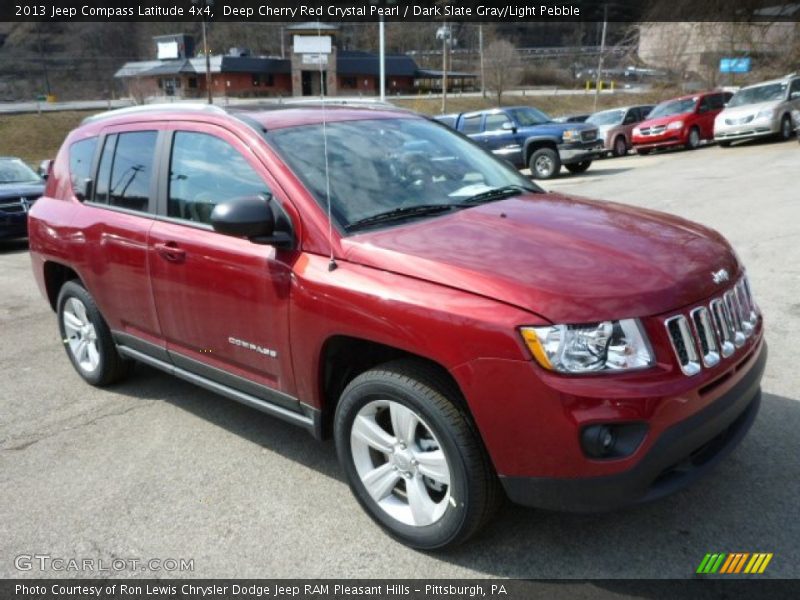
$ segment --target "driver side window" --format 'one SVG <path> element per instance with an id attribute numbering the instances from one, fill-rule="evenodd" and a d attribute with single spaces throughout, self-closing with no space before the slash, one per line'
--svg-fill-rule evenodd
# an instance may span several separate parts
<path id="1" fill-rule="evenodd" d="M 218 203 L 237 198 L 269 193 L 268 187 L 239 152 L 225 141 L 212 135 L 194 132 L 178 131 L 174 136 L 171 155 L 168 200 L 168 217 L 209 224 L 211 213 Z"/>

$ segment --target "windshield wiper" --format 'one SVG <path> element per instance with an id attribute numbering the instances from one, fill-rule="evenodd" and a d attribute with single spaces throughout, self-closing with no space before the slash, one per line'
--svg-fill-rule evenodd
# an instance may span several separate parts
<path id="1" fill-rule="evenodd" d="M 426 204 L 424 205 L 408 206 L 400 207 L 366 217 L 349 224 L 344 228 L 348 231 L 353 231 L 376 224 L 388 222 L 413 217 L 432 215 L 450 211 L 459 206 L 456 204 Z"/>
<path id="2" fill-rule="evenodd" d="M 537 193 L 541 190 L 528 186 L 513 184 L 515 185 L 508 185 L 495 188 L 476 194 L 465 199 L 460 202 L 461 205 L 470 205 L 499 200 L 527 192 Z"/>

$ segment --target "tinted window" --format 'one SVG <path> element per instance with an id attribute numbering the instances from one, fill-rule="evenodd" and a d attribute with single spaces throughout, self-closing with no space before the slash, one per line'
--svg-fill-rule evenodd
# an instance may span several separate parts
<path id="1" fill-rule="evenodd" d="M 84 180 L 91 177 L 91 169 L 97 143 L 97 137 L 82 140 L 71 145 L 69 150 L 70 170 L 70 175 L 73 188 Z"/>
<path id="2" fill-rule="evenodd" d="M 239 152 L 226 142 L 212 135 L 190 132 L 177 132 L 174 137 L 171 162 L 168 207 L 168 216 L 203 223 L 209 223 L 212 210 L 218 203 L 236 198 L 270 193 L 267 186 Z"/>
<path id="3" fill-rule="evenodd" d="M 716 94 L 708 97 L 708 103 L 711 110 L 721 110 L 724 106 L 724 102 L 722 94 Z"/>
<path id="4" fill-rule="evenodd" d="M 95 201 L 135 211 L 147 211 L 149 207 L 150 192 L 157 135 L 156 131 L 144 131 L 118 134 L 106 137 L 97 177 Z"/>
<path id="5" fill-rule="evenodd" d="M 487 115 L 485 121 L 484 129 L 487 131 L 501 130 L 505 123 L 511 123 L 510 119 L 504 114 L 500 113 L 501 114 L 495 114 Z"/>
<path id="6" fill-rule="evenodd" d="M 482 115 L 474 115 L 476 116 L 465 117 L 463 120 L 461 130 L 464 134 L 470 134 L 477 133 L 481 131 L 480 127 Z"/>

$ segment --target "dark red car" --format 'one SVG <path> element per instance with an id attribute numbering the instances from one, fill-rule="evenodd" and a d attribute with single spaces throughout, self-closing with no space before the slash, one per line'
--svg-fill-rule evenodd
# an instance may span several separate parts
<path id="1" fill-rule="evenodd" d="M 703 140 L 714 140 L 714 123 L 716 115 L 723 110 L 725 104 L 732 96 L 731 92 L 713 91 L 683 96 L 660 103 L 651 111 L 646 120 L 640 123 L 633 129 L 631 139 L 634 149 L 640 154 L 646 154 L 655 149 L 680 146 L 689 149 L 696 149 Z"/>
<path id="2" fill-rule="evenodd" d="M 766 352 L 762 324 L 742 265 L 723 236 L 702 226 L 660 213 L 544 192 L 507 164 L 446 127 L 416 115 L 392 110 L 312 106 L 253 110 L 171 106 L 121 110 L 90 118 L 69 135 L 56 159 L 45 193 L 29 214 L 30 245 L 35 279 L 56 313 L 66 352 L 79 374 L 92 385 L 108 385 L 124 377 L 133 361 L 142 362 L 308 429 L 317 438 L 333 435 L 342 466 L 357 500 L 391 535 L 417 548 L 437 548 L 465 540 L 489 519 L 504 493 L 517 503 L 560 510 L 602 510 L 660 497 L 698 478 L 734 448 L 757 416 Z"/>

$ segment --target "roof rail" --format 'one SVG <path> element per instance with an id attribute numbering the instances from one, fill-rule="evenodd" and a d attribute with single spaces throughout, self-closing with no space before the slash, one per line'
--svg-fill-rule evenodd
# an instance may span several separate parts
<path id="1" fill-rule="evenodd" d="M 179 102 L 175 103 L 162 103 L 145 105 L 141 105 L 111 110 L 86 117 L 81 123 L 82 125 L 96 122 L 120 116 L 133 115 L 141 113 L 144 114 L 152 112 L 165 111 L 177 111 L 194 110 L 198 112 L 205 112 L 217 114 L 227 114 L 225 110 L 218 106 L 205 103 Z"/>

